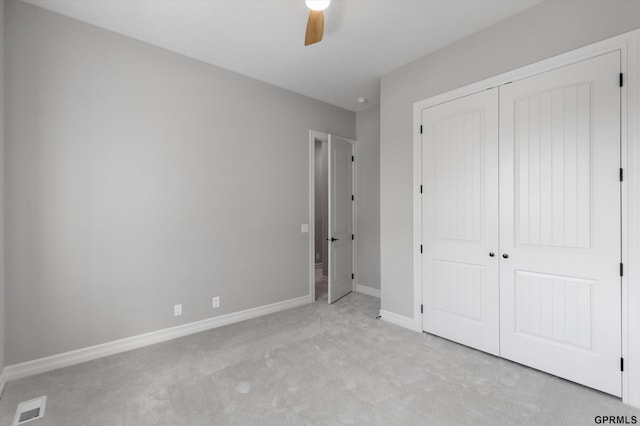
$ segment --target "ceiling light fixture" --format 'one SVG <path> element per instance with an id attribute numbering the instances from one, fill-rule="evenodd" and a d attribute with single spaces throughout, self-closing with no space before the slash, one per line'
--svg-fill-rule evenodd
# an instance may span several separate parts
<path id="1" fill-rule="evenodd" d="M 330 0 L 305 0 L 305 2 L 308 8 L 315 11 L 322 11 L 326 9 L 329 5 L 330 4 Z"/>
<path id="2" fill-rule="evenodd" d="M 330 5 L 330 0 L 305 0 L 306 5 L 310 9 L 307 25 L 305 39 L 305 46 L 320 42 L 322 39 L 324 31 L 324 16 L 323 11 Z"/>

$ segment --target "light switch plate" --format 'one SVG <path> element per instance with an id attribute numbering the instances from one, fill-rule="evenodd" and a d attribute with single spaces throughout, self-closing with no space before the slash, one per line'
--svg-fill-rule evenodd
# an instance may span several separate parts
<path id="1" fill-rule="evenodd" d="M 301 232 L 304 233 L 308 233 L 309 231 L 309 224 L 302 224 L 301 227 Z"/>

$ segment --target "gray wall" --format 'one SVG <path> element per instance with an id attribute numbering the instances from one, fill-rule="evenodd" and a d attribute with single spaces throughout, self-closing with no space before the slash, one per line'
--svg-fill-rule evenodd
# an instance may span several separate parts
<path id="1" fill-rule="evenodd" d="M 543 3 L 490 28 L 383 76 L 381 86 L 381 279 L 382 309 L 413 318 L 413 307 L 420 302 L 413 300 L 412 261 L 412 226 L 413 198 L 412 135 L 413 125 L 412 108 L 414 102 L 583 46 L 635 29 L 640 28 L 640 1 L 552 1 Z"/>
<path id="2" fill-rule="evenodd" d="M 356 202 L 357 216 L 356 220 L 357 252 L 356 267 L 357 273 L 356 282 L 360 285 L 380 289 L 380 149 L 380 107 L 376 106 L 366 110 L 358 112 L 356 116 L 357 141 L 356 146 L 356 173 L 357 197 Z"/>
<path id="3" fill-rule="evenodd" d="M 7 218 L 6 344 L 8 365 L 232 312 L 308 295 L 308 234 L 300 233 L 300 225 L 308 222 L 308 129 L 355 137 L 355 114 L 158 48 L 15 1 L 7 2 L 6 77 L 6 212 Z M 183 315 L 175 318 L 172 313 L 174 304 L 183 303 Z M 213 311 L 210 297 L 221 296 L 221 307 Z"/>
<path id="4" fill-rule="evenodd" d="M 0 373 L 5 365 L 5 276 L 4 253 L 4 173 L 4 97 L 4 27 L 4 1 L 0 1 Z"/>

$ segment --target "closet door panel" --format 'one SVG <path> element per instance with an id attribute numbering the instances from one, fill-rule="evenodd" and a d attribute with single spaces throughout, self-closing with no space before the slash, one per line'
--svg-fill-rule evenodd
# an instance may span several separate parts
<path id="1" fill-rule="evenodd" d="M 620 165 L 620 89 L 618 83 L 620 68 L 620 52 L 614 52 L 503 86 L 500 90 L 500 324 L 501 356 L 615 395 L 621 395 L 621 283 L 619 267 L 621 257 L 620 188 L 618 173 Z"/>
<path id="2" fill-rule="evenodd" d="M 422 112 L 423 134 L 423 195 L 422 199 L 424 252 L 423 257 L 423 330 L 493 354 L 499 354 L 498 258 L 489 256 L 490 251 L 496 253 L 498 248 L 498 193 L 497 144 L 498 96 L 496 88 L 426 109 Z"/>

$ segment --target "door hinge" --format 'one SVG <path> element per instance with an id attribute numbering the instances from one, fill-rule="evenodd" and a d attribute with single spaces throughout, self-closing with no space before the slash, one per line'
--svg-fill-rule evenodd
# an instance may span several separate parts
<path id="1" fill-rule="evenodd" d="M 423 245 L 420 245 L 420 253 L 423 253 Z"/>
<path id="2" fill-rule="evenodd" d="M 423 185 L 420 185 L 420 192 L 422 195 L 423 191 Z"/>
<path id="3" fill-rule="evenodd" d="M 355 200 L 355 196 L 353 194 L 351 197 L 352 202 L 353 201 Z"/>
<path id="4" fill-rule="evenodd" d="M 420 310 L 421 308 L 421 313 L 423 313 L 423 304 L 421 304 Z"/>
<path id="5" fill-rule="evenodd" d="M 623 263 L 620 263 L 620 275 L 622 278 L 623 274 Z"/>
<path id="6" fill-rule="evenodd" d="M 622 87 L 623 87 L 623 73 L 620 73 L 619 76 L 619 86 Z"/>
<path id="7" fill-rule="evenodd" d="M 354 234 L 352 234 L 352 240 L 356 239 L 355 238 Z"/>
<path id="8" fill-rule="evenodd" d="M 424 133 L 423 132 L 423 127 L 424 126 L 420 125 L 420 134 Z"/>
<path id="9" fill-rule="evenodd" d="M 355 160 L 354 156 L 352 154 L 351 159 L 351 161 L 354 162 Z"/>
<path id="10" fill-rule="evenodd" d="M 624 175 L 623 168 L 620 168 L 619 171 L 619 176 L 620 182 L 623 182 Z"/>
<path id="11" fill-rule="evenodd" d="M 623 372 L 624 370 L 624 358 L 620 358 L 620 371 Z"/>
<path id="12" fill-rule="evenodd" d="M 352 275 L 352 279 L 356 278 L 355 277 L 355 274 L 354 273 L 350 274 Z"/>

